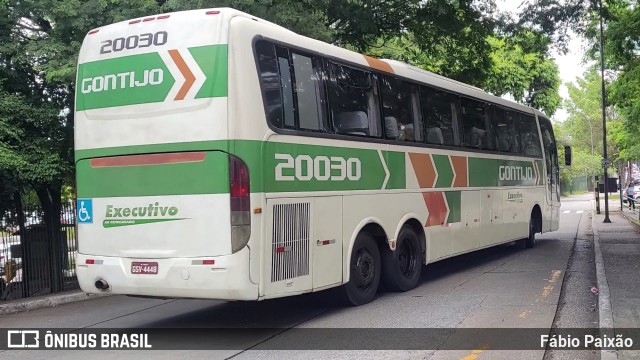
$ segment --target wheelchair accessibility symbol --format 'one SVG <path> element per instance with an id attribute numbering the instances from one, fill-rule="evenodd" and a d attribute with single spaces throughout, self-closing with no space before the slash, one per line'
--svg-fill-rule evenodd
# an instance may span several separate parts
<path id="1" fill-rule="evenodd" d="M 84 223 L 93 223 L 93 214 L 92 199 L 77 199 L 77 213 L 78 211 L 77 218 L 79 224 Z"/>

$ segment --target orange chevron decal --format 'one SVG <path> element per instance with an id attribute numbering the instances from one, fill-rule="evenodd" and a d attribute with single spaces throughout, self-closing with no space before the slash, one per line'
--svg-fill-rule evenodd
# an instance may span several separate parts
<path id="1" fill-rule="evenodd" d="M 408 153 L 410 160 L 418 181 L 420 188 L 433 188 L 436 178 L 436 174 L 433 163 L 429 154 L 413 153 Z"/>
<path id="2" fill-rule="evenodd" d="M 445 197 L 443 192 L 429 192 L 427 193 L 423 193 L 423 197 L 429 213 L 426 223 L 425 222 L 425 227 L 441 225 L 445 224 L 448 214 L 448 210 Z"/>
<path id="3" fill-rule="evenodd" d="M 457 156 L 450 156 L 451 162 L 452 163 L 455 176 L 454 184 L 451 186 L 456 187 L 468 187 L 468 174 L 467 157 Z"/>
<path id="4" fill-rule="evenodd" d="M 394 72 L 393 68 L 387 63 L 381 60 L 365 55 L 363 55 L 369 66 L 377 70 L 393 74 Z"/>
<path id="5" fill-rule="evenodd" d="M 179 50 L 168 50 L 169 54 L 186 80 L 176 95 L 175 100 L 183 100 L 191 87 L 194 83 L 196 79 L 186 63 L 178 51 Z"/>

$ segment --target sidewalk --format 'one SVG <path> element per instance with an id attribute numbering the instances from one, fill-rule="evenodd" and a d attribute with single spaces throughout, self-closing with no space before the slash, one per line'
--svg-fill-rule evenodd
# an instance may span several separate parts
<path id="1" fill-rule="evenodd" d="M 598 280 L 600 327 L 619 329 L 640 327 L 640 254 L 640 223 L 638 219 L 640 214 L 638 210 L 630 211 L 626 206 L 621 213 L 619 204 L 610 207 L 609 219 L 612 223 L 604 223 L 604 209 L 602 208 L 601 214 L 594 214 L 592 222 L 593 227 L 596 258 L 596 268 Z M 638 354 L 632 351 L 618 350 L 617 354 L 613 351 L 602 351 L 602 359 L 635 359 L 639 358 Z"/>
<path id="2" fill-rule="evenodd" d="M 108 295 L 89 294 L 85 293 L 78 289 L 71 291 L 54 294 L 46 295 L 23 299 L 18 299 L 5 302 L 0 302 L 0 315 L 32 310 L 47 307 L 53 307 L 68 303 L 92 299 Z"/>

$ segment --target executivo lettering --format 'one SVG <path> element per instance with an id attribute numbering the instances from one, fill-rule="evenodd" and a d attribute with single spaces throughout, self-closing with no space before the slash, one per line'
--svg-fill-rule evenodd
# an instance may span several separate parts
<path id="1" fill-rule="evenodd" d="M 179 210 L 176 206 L 161 206 L 159 202 L 155 202 L 145 206 L 129 207 L 118 207 L 111 205 L 106 205 L 105 219 L 103 222 L 103 227 L 107 228 L 154 223 L 161 222 L 182 220 L 186 219 L 177 217 Z"/>

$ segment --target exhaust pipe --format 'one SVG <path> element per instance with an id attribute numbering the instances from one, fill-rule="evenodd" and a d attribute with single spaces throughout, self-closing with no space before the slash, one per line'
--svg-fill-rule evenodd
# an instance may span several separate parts
<path id="1" fill-rule="evenodd" d="M 102 291 L 108 290 L 110 286 L 109 285 L 106 281 L 101 279 L 95 282 L 95 287 L 100 290 L 104 290 Z"/>

